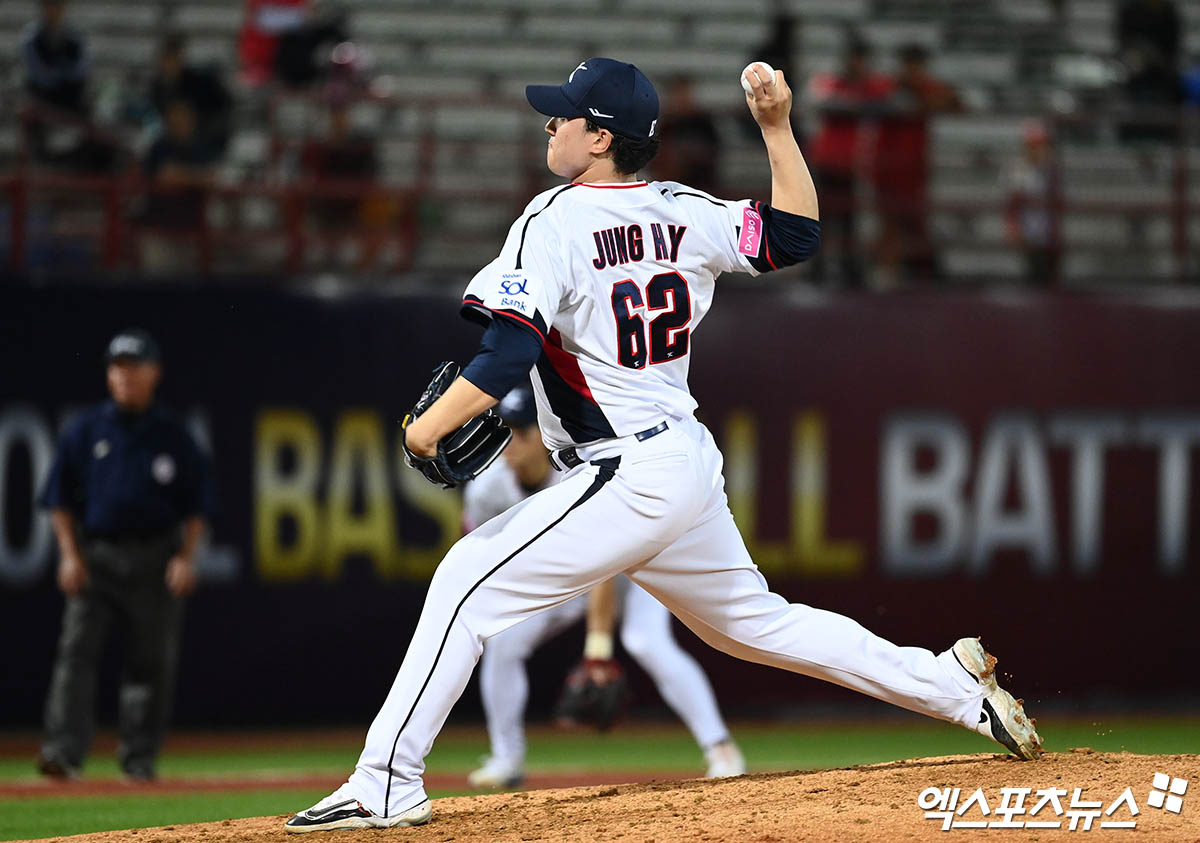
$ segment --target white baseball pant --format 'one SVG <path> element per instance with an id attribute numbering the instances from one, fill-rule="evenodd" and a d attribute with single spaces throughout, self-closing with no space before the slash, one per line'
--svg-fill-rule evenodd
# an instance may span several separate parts
<path id="1" fill-rule="evenodd" d="M 424 760 L 453 705 L 465 687 L 486 640 L 526 618 L 563 603 L 622 571 L 657 598 L 707 643 L 734 656 L 834 682 L 911 710 L 971 727 L 978 721 L 984 691 L 947 650 L 938 655 L 921 648 L 895 646 L 845 616 L 789 602 L 771 592 L 746 550 L 727 506 L 721 472 L 723 460 L 708 430 L 691 418 L 669 420 L 669 430 L 639 443 L 632 435 L 579 448 L 581 464 L 558 484 L 536 494 L 465 536 L 450 550 L 433 577 L 422 614 L 392 688 L 368 733 L 365 746 L 349 784 L 351 792 L 370 810 L 384 817 L 407 810 L 426 798 L 422 781 Z"/>
<path id="2" fill-rule="evenodd" d="M 644 590 L 622 578 L 618 582 L 620 610 L 620 640 L 626 651 L 650 676 L 664 700 L 683 721 L 702 750 L 730 737 L 709 682 L 698 662 L 679 645 L 672 634 L 669 610 Z M 492 757 L 522 767 L 526 748 L 523 720 L 528 694 L 526 661 L 537 648 L 585 616 L 587 604 L 585 595 L 530 618 L 487 641 L 479 666 L 480 686 Z"/>

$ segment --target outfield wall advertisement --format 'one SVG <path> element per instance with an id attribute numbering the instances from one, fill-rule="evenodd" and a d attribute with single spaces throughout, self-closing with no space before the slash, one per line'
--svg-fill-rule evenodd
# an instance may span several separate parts
<path id="1" fill-rule="evenodd" d="M 1200 298 L 1169 297 L 997 295 L 825 296 L 788 290 L 723 290 L 692 342 L 692 386 L 725 455 L 729 500 L 752 554 L 772 584 L 791 599 L 841 611 L 897 641 L 939 648 L 961 634 L 982 634 L 1026 684 L 1026 698 L 1195 697 L 1200 677 L 1173 669 L 1181 646 L 1200 656 L 1188 619 L 1200 584 L 1200 505 L 1195 487 L 1200 423 Z M 205 588 L 191 601 L 185 643 L 179 718 L 190 723 L 278 720 L 339 721 L 366 716 L 383 696 L 416 620 L 429 576 L 459 531 L 460 502 L 403 466 L 397 424 L 439 360 L 468 358 L 479 330 L 457 318 L 453 295 L 318 297 L 256 289 L 13 291 L 0 295 L 6 366 L 0 390 L 0 627 L 10 647 L 20 640 L 27 656 L 0 680 L 4 723 L 36 722 L 62 604 L 53 586 L 54 546 L 47 518 L 31 505 L 62 424 L 77 408 L 104 396 L 100 356 L 109 335 L 134 324 L 156 333 L 167 357 L 164 401 L 180 411 L 214 454 L 221 510 L 202 560 Z M 826 700 L 843 693 L 710 653 L 691 640 L 728 706 Z M 347 647 L 366 647 L 374 664 L 352 699 L 329 688 L 297 700 L 285 690 L 289 673 L 345 654 Z M 555 669 L 574 655 L 565 644 L 546 663 Z"/>

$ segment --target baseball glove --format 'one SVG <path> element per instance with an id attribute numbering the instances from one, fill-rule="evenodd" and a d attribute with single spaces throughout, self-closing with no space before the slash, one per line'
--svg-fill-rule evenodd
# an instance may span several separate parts
<path id="1" fill-rule="evenodd" d="M 628 697 L 628 686 L 624 671 L 616 660 L 593 660 L 582 661 L 569 673 L 555 712 L 557 721 L 561 726 L 591 725 L 602 731 L 607 731 L 622 713 Z"/>
<path id="2" fill-rule="evenodd" d="M 446 489 L 453 488 L 474 478 L 491 464 L 510 442 L 512 433 L 493 409 L 489 409 L 438 440 L 436 453 L 430 457 L 420 456 L 409 450 L 402 432 L 401 441 L 407 464 L 421 472 L 429 481 Z M 402 431 L 431 406 L 460 374 L 460 368 L 455 362 L 444 362 L 435 367 L 433 378 L 411 411 L 402 421 Z"/>

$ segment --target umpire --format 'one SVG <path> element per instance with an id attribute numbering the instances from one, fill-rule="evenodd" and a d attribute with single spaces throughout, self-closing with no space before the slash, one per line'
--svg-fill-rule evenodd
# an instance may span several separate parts
<path id="1" fill-rule="evenodd" d="M 179 640 L 182 599 L 196 584 L 194 557 L 214 501 L 208 461 L 182 422 L 153 402 L 162 371 L 158 346 L 147 332 L 131 328 L 113 337 L 106 350 L 107 382 L 111 400 L 85 410 L 64 430 L 40 503 L 50 511 L 60 553 L 57 581 L 67 600 L 45 712 L 45 734 L 37 768 L 48 777 L 77 778 L 91 743 L 98 669 L 107 633 L 115 625 L 124 632 L 123 670 L 119 695 L 119 763 L 127 778 L 137 781 L 152 780 L 171 702 Z"/>

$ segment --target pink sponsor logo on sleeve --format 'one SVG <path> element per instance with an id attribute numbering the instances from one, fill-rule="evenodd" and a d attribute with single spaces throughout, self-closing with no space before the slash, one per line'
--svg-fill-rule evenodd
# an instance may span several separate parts
<path id="1" fill-rule="evenodd" d="M 750 208 L 743 208 L 743 223 L 739 241 L 739 252 L 749 256 L 758 256 L 762 237 L 762 219 L 759 213 Z"/>

